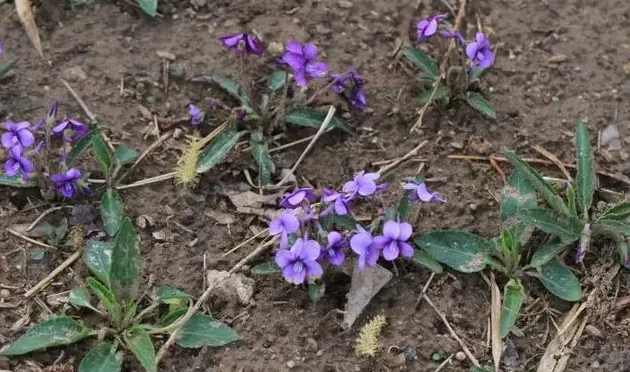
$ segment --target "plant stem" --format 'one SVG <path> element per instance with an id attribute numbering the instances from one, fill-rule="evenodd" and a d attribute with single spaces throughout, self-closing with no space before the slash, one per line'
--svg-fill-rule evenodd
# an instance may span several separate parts
<path id="1" fill-rule="evenodd" d="M 133 320 L 133 323 L 139 323 L 142 318 L 158 307 L 160 304 L 156 301 L 144 309 L 138 314 L 136 316 Z"/>

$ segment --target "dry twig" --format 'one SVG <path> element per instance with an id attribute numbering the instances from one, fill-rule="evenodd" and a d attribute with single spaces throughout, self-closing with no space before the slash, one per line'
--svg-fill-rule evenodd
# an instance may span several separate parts
<path id="1" fill-rule="evenodd" d="M 76 251 L 54 270 L 48 275 L 33 287 L 27 291 L 24 295 L 24 297 L 30 297 L 37 292 L 45 287 L 58 275 L 66 268 L 78 259 L 80 258 L 83 251 L 82 247 Z"/>

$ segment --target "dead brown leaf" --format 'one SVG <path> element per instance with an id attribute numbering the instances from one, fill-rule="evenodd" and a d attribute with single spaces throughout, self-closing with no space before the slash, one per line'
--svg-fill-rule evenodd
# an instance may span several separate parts
<path id="1" fill-rule="evenodd" d="M 29 0 L 16 0 L 15 3 L 17 13 L 20 19 L 26 30 L 28 36 L 39 55 L 44 59 L 41 43 L 37 26 L 35 22 L 34 16 L 32 11 L 31 4 Z"/>
<path id="2" fill-rule="evenodd" d="M 491 272 L 490 280 L 491 284 L 491 335 L 492 353 L 494 364 L 494 371 L 499 371 L 499 369 L 502 351 L 502 341 L 500 333 L 501 303 L 501 292 L 495 280 L 494 273 Z"/>

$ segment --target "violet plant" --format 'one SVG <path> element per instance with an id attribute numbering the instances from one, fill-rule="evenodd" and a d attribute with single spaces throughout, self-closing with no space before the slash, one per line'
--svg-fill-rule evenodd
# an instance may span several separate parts
<path id="1" fill-rule="evenodd" d="M 253 35 L 246 32 L 223 36 L 219 40 L 226 50 L 234 51 L 240 73 L 234 78 L 218 74 L 192 79 L 198 82 L 208 82 L 219 86 L 234 99 L 236 105 L 230 106 L 214 100 L 208 107 L 192 104 L 188 107 L 191 123 L 198 132 L 203 132 L 207 124 L 216 121 L 223 123 L 219 133 L 213 132 L 204 137 L 194 136 L 188 150 L 182 157 L 176 173 L 178 183 L 191 185 L 197 181 L 197 175 L 208 171 L 221 162 L 236 145 L 243 136 L 248 135 L 252 155 L 258 166 L 259 185 L 271 184 L 275 169 L 269 151 L 269 138 L 285 129 L 286 124 L 318 129 L 326 116 L 325 112 L 312 107 L 318 97 L 330 90 L 342 98 L 351 110 L 362 111 L 367 107 L 367 100 L 363 91 L 364 81 L 352 66 L 346 73 L 329 74 L 329 67 L 320 59 L 319 50 L 312 42 L 303 43 L 293 40 L 286 42 L 282 55 L 272 59 L 269 65 L 271 72 L 268 77 L 252 82 L 253 58 L 260 58 L 264 52 L 263 44 Z M 343 119 L 334 116 L 327 129 L 339 129 L 348 133 L 353 131 Z M 324 81 L 327 85 L 315 86 Z M 260 99 L 254 100 L 256 94 Z"/>
<path id="2" fill-rule="evenodd" d="M 446 202 L 438 194 L 428 189 L 420 177 L 403 184 L 405 192 L 397 204 L 383 213 L 377 213 L 384 206 L 379 194 L 389 186 L 378 182 L 380 174 L 360 171 L 338 190 L 323 188 L 319 193 L 310 188 L 297 188 L 285 194 L 279 201 L 279 206 L 283 208 L 278 216 L 269 223 L 269 235 L 277 237 L 278 242 L 273 261 L 265 262 L 252 268 L 252 272 L 258 274 L 280 273 L 287 282 L 298 285 L 307 284 L 310 297 L 315 301 L 324 295 L 328 274 L 345 266 L 355 267 L 355 271 L 377 266 L 378 261 L 392 262 L 400 258 L 409 260 L 439 273 L 443 268 L 425 252 L 413 246 L 413 226 L 408 222 L 410 206 L 413 202 L 439 203 Z M 354 216 L 353 210 L 358 203 L 367 204 L 377 212 L 367 224 L 359 223 Z"/>
<path id="3" fill-rule="evenodd" d="M 455 48 L 447 48 L 446 60 L 442 62 L 444 71 L 440 71 L 440 68 L 436 62 L 418 47 L 404 47 L 400 53 L 421 70 L 417 78 L 421 84 L 420 105 L 435 103 L 439 106 L 446 106 L 455 101 L 463 101 L 485 116 L 491 119 L 496 119 L 496 111 L 480 92 L 480 80 L 484 72 L 494 64 L 495 55 L 488 37 L 481 31 L 477 32 L 473 40 L 466 40 L 446 19 L 446 15 L 438 14 L 419 21 L 416 26 L 417 32 L 417 41 L 423 43 L 433 39 L 441 40 L 445 48 L 449 43 L 454 43 Z"/>

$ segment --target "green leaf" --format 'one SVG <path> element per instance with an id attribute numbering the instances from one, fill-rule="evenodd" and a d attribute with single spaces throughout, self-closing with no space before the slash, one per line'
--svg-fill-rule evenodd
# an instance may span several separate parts
<path id="1" fill-rule="evenodd" d="M 33 177 L 32 177 L 27 181 L 23 180 L 23 179 L 20 175 L 14 176 L 8 176 L 4 174 L 0 174 L 0 185 L 18 188 L 25 188 L 38 186 Z"/>
<path id="2" fill-rule="evenodd" d="M 325 230 L 329 231 L 337 227 L 347 230 L 353 231 L 359 223 L 352 217 L 348 215 L 341 216 L 332 212 L 324 217 L 320 218 L 320 222 Z"/>
<path id="3" fill-rule="evenodd" d="M 285 121 L 290 124 L 319 129 L 324 121 L 328 113 L 308 108 L 302 108 L 294 110 L 287 113 L 285 117 Z M 353 129 L 342 119 L 333 116 L 329 124 L 328 128 L 337 128 L 351 134 L 353 133 Z"/>
<path id="4" fill-rule="evenodd" d="M 102 197 L 100 210 L 103 227 L 106 233 L 111 236 L 115 236 L 119 230 L 124 216 L 124 205 L 117 190 L 112 188 L 108 188 Z"/>
<path id="5" fill-rule="evenodd" d="M 436 101 L 440 99 L 446 98 L 448 95 L 448 90 L 445 86 L 441 85 L 440 85 L 435 89 L 437 89 L 434 95 L 433 96 L 433 101 Z M 433 90 L 434 89 L 429 89 L 424 91 L 423 91 L 420 96 L 420 104 L 426 104 L 429 100 L 431 97 Z"/>
<path id="6" fill-rule="evenodd" d="M 157 14 L 157 0 L 137 0 L 140 7 L 146 14 L 154 18 Z"/>
<path id="7" fill-rule="evenodd" d="M 505 338 L 517 320 L 518 313 L 523 303 L 525 295 L 523 287 L 519 279 L 512 279 L 504 286 L 504 296 L 500 321 L 500 332 L 501 338 Z"/>
<path id="8" fill-rule="evenodd" d="M 260 133 L 252 133 L 250 140 L 250 145 L 252 154 L 255 160 L 258 165 L 259 171 L 260 184 L 263 186 L 271 183 L 271 178 L 273 166 L 273 163 L 269 152 L 267 139 L 263 137 Z"/>
<path id="9" fill-rule="evenodd" d="M 102 130 L 101 128 L 97 128 L 90 131 L 83 137 L 78 141 L 76 142 L 68 154 L 66 163 L 70 166 L 83 154 L 92 147 L 92 138 L 99 137 L 101 134 Z"/>
<path id="10" fill-rule="evenodd" d="M 211 77 L 213 81 L 217 84 L 228 93 L 239 100 L 242 106 L 251 110 L 253 110 L 251 101 L 249 97 L 245 93 L 238 83 L 231 79 L 221 75 L 217 74 L 213 74 Z"/>
<path id="11" fill-rule="evenodd" d="M 126 147 L 120 147 L 115 149 L 114 156 L 114 161 L 117 166 L 123 166 L 127 164 L 131 163 L 137 158 L 138 154 L 136 150 L 132 148 Z"/>
<path id="12" fill-rule="evenodd" d="M 500 217 L 503 226 L 513 231 L 517 240 L 524 244 L 529 238 L 529 234 L 525 234 L 526 226 L 523 222 L 518 219 L 517 214 L 519 210 L 528 209 L 537 207 L 537 198 L 534 186 L 529 181 L 523 174 L 521 170 L 517 168 L 512 173 L 507 183 L 502 190 L 502 195 L 500 205 Z"/>
<path id="13" fill-rule="evenodd" d="M 98 312 L 98 310 L 91 305 L 90 300 L 90 295 L 88 289 L 83 287 L 79 287 L 81 288 L 76 288 L 71 291 L 68 296 L 68 301 L 77 308 L 81 307 L 85 307 Z"/>
<path id="14" fill-rule="evenodd" d="M 262 263 L 255 266 L 251 268 L 251 273 L 257 275 L 266 275 L 277 274 L 282 272 L 282 269 L 274 262 L 276 261 L 269 261 Z"/>
<path id="15" fill-rule="evenodd" d="M 137 287 L 140 274 L 140 256 L 138 240 L 133 224 L 129 218 L 125 217 L 116 238 L 116 241 L 112 253 L 110 276 L 111 285 L 114 292 L 119 301 L 133 298 Z"/>
<path id="16" fill-rule="evenodd" d="M 554 259 L 553 261 L 549 262 L 538 269 L 539 279 L 550 292 L 561 299 L 572 302 L 579 301 L 583 296 L 580 283 L 577 277 L 567 268 Z"/>
<path id="17" fill-rule="evenodd" d="M 428 55 L 416 48 L 410 47 L 402 48 L 401 53 L 414 64 L 420 68 L 424 73 L 437 77 L 439 73 L 439 67 Z"/>
<path id="18" fill-rule="evenodd" d="M 575 228 L 570 221 L 549 209 L 543 208 L 534 208 L 530 209 L 517 211 L 517 217 L 524 222 L 532 225 L 549 234 L 553 234 L 559 237 L 562 242 L 569 243 L 579 240 L 583 226 L 579 230 Z"/>
<path id="19" fill-rule="evenodd" d="M 176 288 L 171 287 L 167 286 L 162 286 L 158 289 L 157 294 L 158 300 L 166 304 L 180 304 L 188 299 L 192 298 L 192 296 Z"/>
<path id="20" fill-rule="evenodd" d="M 171 311 L 165 315 L 161 318 L 159 324 L 163 326 L 167 326 L 171 324 L 186 314 L 188 309 L 187 307 L 180 307 L 176 309 Z"/>
<path id="21" fill-rule="evenodd" d="M 83 255 L 83 259 L 85 264 L 96 277 L 108 286 L 110 285 L 109 275 L 111 267 L 111 258 L 113 247 L 112 243 L 90 240 L 86 245 Z"/>
<path id="22" fill-rule="evenodd" d="M 236 126 L 230 126 L 210 142 L 210 143 L 202 152 L 199 160 L 197 163 L 196 173 L 203 173 L 208 171 L 223 161 L 231 150 L 236 146 L 240 137 Z"/>
<path id="23" fill-rule="evenodd" d="M 578 203 L 581 206 L 584 218 L 588 218 L 588 212 L 592 204 L 596 178 L 593 153 L 590 144 L 586 125 L 580 122 L 576 128 L 576 148 L 577 168 L 576 183 Z"/>
<path id="24" fill-rule="evenodd" d="M 122 368 L 123 357 L 122 353 L 116 353 L 115 347 L 109 343 L 102 343 L 97 345 L 85 355 L 79 366 L 78 372 L 120 372 Z"/>
<path id="25" fill-rule="evenodd" d="M 92 147 L 94 151 L 96 157 L 104 171 L 109 170 L 112 164 L 112 156 L 110 151 L 107 145 L 101 136 L 92 136 Z"/>
<path id="26" fill-rule="evenodd" d="M 79 341 L 87 336 L 90 331 L 90 329 L 68 317 L 64 315 L 54 315 L 32 327 L 28 330 L 8 347 L 3 350 L 1 354 L 7 356 L 22 355 L 33 351 L 55 346 L 68 345 Z"/>
<path id="27" fill-rule="evenodd" d="M 19 59 L 20 58 L 14 58 L 14 59 L 8 62 L 1 65 L 0 68 L 0 76 L 4 76 L 5 75 L 15 66 Z"/>
<path id="28" fill-rule="evenodd" d="M 624 221 L 614 220 L 601 220 L 596 223 L 596 226 L 609 230 L 613 231 L 624 236 L 630 236 L 630 223 Z"/>
<path id="29" fill-rule="evenodd" d="M 597 218 L 597 221 L 604 220 L 627 220 L 630 215 L 630 201 L 625 201 L 612 206 L 612 207 Z"/>
<path id="30" fill-rule="evenodd" d="M 276 71 L 270 75 L 268 83 L 268 89 L 271 91 L 276 91 L 284 87 L 285 84 L 287 80 L 287 72 L 283 70 L 278 70 Z"/>
<path id="31" fill-rule="evenodd" d="M 467 92 L 466 96 L 466 100 L 469 105 L 476 110 L 488 118 L 492 119 L 496 119 L 496 111 L 492 106 L 481 94 L 474 92 Z"/>
<path id="32" fill-rule="evenodd" d="M 488 259 L 488 254 L 492 248 L 492 242 L 481 237 L 464 231 L 434 231 L 418 236 L 414 241 L 416 245 L 425 250 L 435 259 L 440 262 L 447 265 L 456 270 L 465 273 L 477 272 L 483 270 L 486 266 Z"/>
<path id="33" fill-rule="evenodd" d="M 92 277 L 88 277 L 86 280 L 86 284 L 91 291 L 98 297 L 100 302 L 107 310 L 111 318 L 114 323 L 118 323 L 121 319 L 121 309 L 115 298 L 114 294 L 111 290 L 96 279 Z"/>
<path id="34" fill-rule="evenodd" d="M 325 283 L 318 284 L 314 282 L 309 282 L 308 285 L 308 294 L 310 299 L 314 302 L 316 302 L 320 300 L 324 296 L 326 287 Z"/>
<path id="35" fill-rule="evenodd" d="M 420 82 L 425 86 L 433 86 L 437 79 L 437 76 L 425 73 L 423 73 L 416 76 L 416 79 Z"/>
<path id="36" fill-rule="evenodd" d="M 470 372 L 493 372 L 494 370 L 493 368 L 489 367 L 486 368 L 485 366 L 484 368 L 480 367 L 473 366 L 470 368 Z"/>
<path id="37" fill-rule="evenodd" d="M 196 313 L 191 318 L 184 326 L 177 337 L 177 345 L 184 348 L 197 348 L 206 345 L 213 347 L 223 346 L 241 339 L 240 335 L 227 325 L 207 315 L 200 313 Z"/>
<path id="38" fill-rule="evenodd" d="M 396 208 L 398 217 L 402 220 L 405 221 L 408 219 L 411 207 L 409 196 L 411 195 L 411 191 L 409 190 L 405 190 L 402 197 L 401 198 L 398 203 Z"/>
<path id="39" fill-rule="evenodd" d="M 157 365 L 154 346 L 153 345 L 150 337 L 144 329 L 139 327 L 135 327 L 124 333 L 123 336 L 125 343 L 135 356 L 147 372 L 157 372 Z"/>
<path id="40" fill-rule="evenodd" d="M 572 186 L 568 186 L 566 189 L 565 194 L 566 194 L 567 206 L 572 216 L 578 216 L 577 212 L 576 203 L 576 194 L 575 190 Z"/>
<path id="41" fill-rule="evenodd" d="M 411 257 L 411 261 L 420 266 L 426 267 L 437 274 L 443 273 L 443 267 L 434 259 L 427 253 L 420 249 L 416 249 L 413 257 Z"/>
<path id="42" fill-rule="evenodd" d="M 536 250 L 532 256 L 529 266 L 534 268 L 538 268 L 547 263 L 557 256 L 567 245 L 567 244 L 561 241 L 557 238 L 556 238 L 549 241 L 541 246 Z"/>
<path id="43" fill-rule="evenodd" d="M 478 68 L 471 69 L 468 78 L 469 82 L 473 82 L 479 80 L 483 74 L 485 70 L 485 68 L 481 67 L 476 67 Z"/>
<path id="44" fill-rule="evenodd" d="M 552 209 L 561 214 L 568 217 L 571 216 L 570 210 L 568 208 L 565 204 L 562 198 L 558 195 L 549 182 L 543 179 L 540 173 L 526 163 L 519 157 L 512 152 L 506 151 L 504 154 L 508 161 L 525 176 L 547 202 Z"/>

